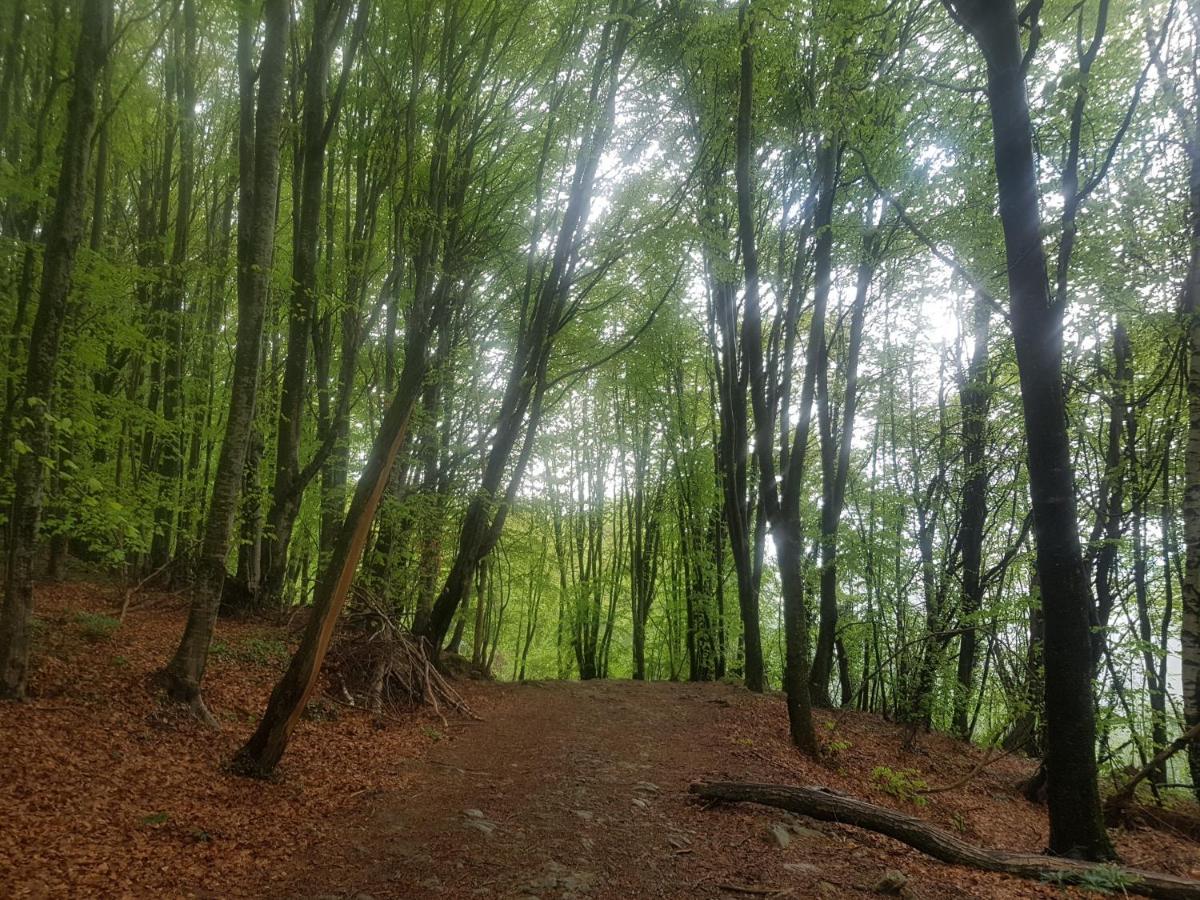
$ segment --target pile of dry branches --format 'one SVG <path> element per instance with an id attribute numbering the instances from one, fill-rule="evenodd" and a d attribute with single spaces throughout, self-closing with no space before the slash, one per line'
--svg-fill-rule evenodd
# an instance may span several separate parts
<path id="1" fill-rule="evenodd" d="M 327 660 L 330 688 L 342 702 L 380 714 L 393 714 L 427 704 L 444 719 L 443 708 L 474 717 L 467 703 L 431 663 L 418 638 L 402 627 L 370 597 L 360 592 L 356 597 L 354 608 L 344 619 L 330 648 Z"/>

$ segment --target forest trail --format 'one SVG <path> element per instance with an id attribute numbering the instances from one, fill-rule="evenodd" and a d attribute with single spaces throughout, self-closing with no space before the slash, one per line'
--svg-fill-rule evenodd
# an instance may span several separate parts
<path id="1" fill-rule="evenodd" d="M 746 716 L 783 715 L 781 702 L 725 685 L 591 681 L 477 686 L 472 694 L 484 717 L 478 722 L 451 721 L 448 735 L 423 758 L 412 760 L 404 788 L 366 792 L 340 823 L 341 845 L 316 849 L 299 875 L 278 894 L 282 897 L 343 898 L 425 897 L 606 898 L 750 897 L 761 896 L 826 897 L 880 896 L 876 888 L 889 870 L 903 870 L 911 880 L 904 897 L 1062 896 L 1048 887 L 941 865 L 876 835 L 790 818 L 773 810 L 746 808 L 707 810 L 687 797 L 687 784 L 701 778 L 757 778 L 805 783 L 799 759 L 751 734 Z M 846 770 L 825 772 L 825 782 L 845 784 Z"/>
<path id="2" fill-rule="evenodd" d="M 685 798 L 687 783 L 698 775 L 721 775 L 714 723 L 743 691 L 723 686 L 594 681 L 493 686 L 487 693 L 488 710 L 483 722 L 452 725 L 457 738 L 433 748 L 426 759 L 414 762 L 414 783 L 401 791 L 379 792 L 364 800 L 369 814 L 349 817 L 347 838 L 359 859 L 336 877 L 373 896 L 572 896 L 641 897 L 716 896 L 722 883 L 763 888 L 760 848 L 717 847 L 727 837 L 703 811 Z M 770 849 L 751 829 L 741 841 Z M 319 872 L 305 872 L 292 888 L 312 882 Z"/>

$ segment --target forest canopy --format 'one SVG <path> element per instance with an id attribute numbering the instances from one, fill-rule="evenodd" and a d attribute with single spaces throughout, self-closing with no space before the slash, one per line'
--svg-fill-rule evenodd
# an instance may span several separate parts
<path id="1" fill-rule="evenodd" d="M 0 630 L 0 696 L 28 693 L 36 579 L 96 568 L 185 591 L 190 615 L 162 680 L 168 694 L 211 722 L 201 689 L 217 616 L 305 610 L 307 630 L 240 764 L 259 775 L 277 764 L 339 628 L 381 621 L 435 662 L 505 679 L 725 680 L 787 694 L 791 740 L 804 752 L 821 753 L 809 709 L 845 705 L 1045 760 L 1053 851 L 1099 859 L 1112 855 L 1100 819 L 1097 772 L 1144 767 L 1185 732 L 1189 750 L 1151 768 L 1156 789 L 1200 787 L 1200 117 L 1200 5 L 1190 0 L 741 0 L 9 0 L 0 15 L 0 487 L 6 576 Z"/>

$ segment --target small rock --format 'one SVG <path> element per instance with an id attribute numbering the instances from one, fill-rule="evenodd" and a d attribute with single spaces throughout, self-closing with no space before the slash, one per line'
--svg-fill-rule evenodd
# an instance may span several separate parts
<path id="1" fill-rule="evenodd" d="M 691 842 L 689 837 L 682 834 L 675 833 L 667 835 L 667 841 L 674 849 L 683 849 L 688 846 Z"/>
<path id="2" fill-rule="evenodd" d="M 645 781 L 639 781 L 634 786 L 634 790 L 651 793 L 658 793 L 660 790 L 659 786 L 651 782 Z"/>
<path id="3" fill-rule="evenodd" d="M 592 811 L 578 809 L 574 811 L 576 816 L 577 816 L 581 819 L 589 821 L 593 819 L 594 815 Z"/>
<path id="4" fill-rule="evenodd" d="M 496 823 L 487 820 L 472 818 L 466 822 L 467 827 L 473 828 L 481 832 L 490 837 L 496 829 Z"/>
<path id="5" fill-rule="evenodd" d="M 903 872 L 893 869 L 888 869 L 872 888 L 877 893 L 893 896 L 899 896 L 903 894 L 908 883 L 908 878 Z"/>
<path id="6" fill-rule="evenodd" d="M 810 874 L 819 871 L 817 866 L 807 863 L 784 863 L 783 868 L 788 871 L 797 874 Z"/>
<path id="7" fill-rule="evenodd" d="M 640 808 L 648 808 L 649 806 L 648 802 L 641 798 L 633 798 L 632 803 Z"/>
<path id="8" fill-rule="evenodd" d="M 785 849 L 790 845 L 791 839 L 791 833 L 787 827 L 781 823 L 776 823 L 769 826 L 768 833 L 768 837 L 774 841 L 781 849 Z"/>
<path id="9" fill-rule="evenodd" d="M 480 819 L 484 819 L 484 813 L 478 809 L 467 809 L 463 811 L 463 814 L 471 818 Z"/>

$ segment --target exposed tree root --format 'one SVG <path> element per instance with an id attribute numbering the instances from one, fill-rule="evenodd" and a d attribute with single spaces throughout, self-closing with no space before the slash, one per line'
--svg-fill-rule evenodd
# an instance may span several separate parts
<path id="1" fill-rule="evenodd" d="M 1068 859 L 984 849 L 965 842 L 949 832 L 910 815 L 870 804 L 820 787 L 802 787 L 730 782 L 693 783 L 688 791 L 712 802 L 751 802 L 783 809 L 825 821 L 840 822 L 884 834 L 944 862 L 1036 880 L 1047 880 L 1065 883 L 1102 883 L 1115 880 L 1126 893 L 1172 900 L 1199 900 L 1200 881 L 1167 874 Z"/>
<path id="2" fill-rule="evenodd" d="M 168 699 L 187 708 L 189 712 L 197 721 L 214 730 L 221 730 L 221 725 L 208 709 L 204 701 L 199 685 L 192 679 L 180 675 L 169 668 L 165 668 L 152 677 L 151 682 L 156 682 L 162 688 Z"/>

